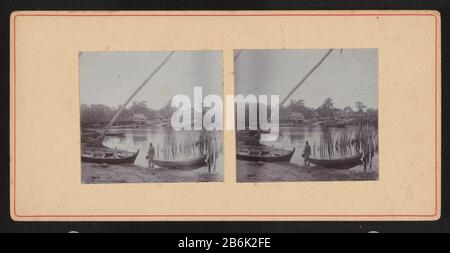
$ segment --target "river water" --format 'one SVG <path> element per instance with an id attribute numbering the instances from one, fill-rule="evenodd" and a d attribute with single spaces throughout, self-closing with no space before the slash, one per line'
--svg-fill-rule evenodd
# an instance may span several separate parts
<path id="1" fill-rule="evenodd" d="M 116 129 L 110 130 L 110 133 L 124 133 L 124 136 L 106 136 L 103 142 L 104 145 L 108 147 L 122 149 L 130 151 L 134 151 L 139 150 L 140 152 L 136 159 L 135 164 L 136 165 L 144 167 L 148 167 L 148 162 L 146 156 L 150 143 L 152 143 L 155 149 L 155 153 L 158 149 L 158 145 L 162 149 L 165 137 L 168 133 L 169 129 L 162 127 L 155 127 L 151 128 L 121 129 Z M 213 134 L 214 136 L 219 150 L 216 163 L 216 169 L 218 173 L 223 173 L 223 131 L 217 131 Z M 198 134 L 198 131 L 178 131 L 176 134 L 180 137 L 191 137 L 196 134 Z"/>
<path id="2" fill-rule="evenodd" d="M 324 131 L 323 127 L 316 125 L 303 125 L 292 127 L 280 127 L 280 132 L 277 140 L 269 142 L 261 142 L 265 145 L 288 149 L 297 148 L 289 164 L 267 164 L 264 166 L 268 171 L 268 173 L 282 173 L 281 167 L 288 169 L 293 165 L 303 166 L 302 152 L 305 145 L 305 141 L 308 141 L 312 149 L 316 148 L 316 154 L 320 142 L 320 138 Z M 133 151 L 141 150 L 134 164 L 143 167 L 148 167 L 148 163 L 145 158 L 150 142 L 152 142 L 156 150 L 158 146 L 162 146 L 168 130 L 163 127 L 154 127 L 152 128 L 122 129 L 113 129 L 110 133 L 124 133 L 124 137 L 112 136 L 106 136 L 103 142 L 105 146 Z M 216 163 L 216 169 L 215 173 L 221 178 L 223 178 L 223 131 L 216 131 L 215 137 L 219 151 Z M 375 153 L 370 170 L 375 173 L 378 173 L 378 154 Z M 237 170 L 249 168 L 254 165 L 244 162 L 238 161 L 237 165 Z M 359 165 L 347 170 L 351 172 L 364 172 L 364 167 Z M 340 128 L 332 128 L 328 130 L 337 133 L 343 130 Z M 192 135 L 194 131 L 186 131 L 181 135 Z M 207 173 L 206 168 L 200 168 L 203 174 Z M 314 150 L 312 150 L 312 156 L 319 156 L 314 154 Z"/>
<path id="3" fill-rule="evenodd" d="M 311 125 L 303 125 L 292 127 L 280 127 L 280 130 L 278 138 L 276 141 L 264 142 L 265 141 L 260 142 L 265 145 L 283 148 L 287 149 L 291 149 L 295 148 L 296 150 L 290 162 L 299 165 L 303 165 L 304 163 L 302 156 L 303 150 L 305 146 L 305 142 L 308 141 L 312 152 L 311 157 L 319 157 L 319 151 L 320 138 L 324 131 L 330 131 L 334 134 L 337 134 L 344 129 L 342 128 L 325 128 L 319 125 L 309 124 Z M 373 171 L 378 171 L 378 155 L 376 152 L 372 160 L 371 169 Z M 364 167 L 362 165 L 351 168 L 352 171 L 364 171 Z"/>

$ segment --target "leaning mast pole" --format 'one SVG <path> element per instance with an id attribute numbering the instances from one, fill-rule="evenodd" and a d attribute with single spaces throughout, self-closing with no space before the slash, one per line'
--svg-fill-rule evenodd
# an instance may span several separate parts
<path id="1" fill-rule="evenodd" d="M 324 56 L 320 59 L 318 63 L 316 63 L 313 67 L 297 84 L 285 97 L 282 101 L 278 106 L 278 110 L 275 111 L 278 112 L 280 107 L 282 107 L 286 102 L 299 87 L 306 81 L 309 77 L 325 60 L 331 53 L 333 50 L 334 49 L 329 49 Z M 234 59 L 235 63 L 241 52 L 240 50 L 237 55 L 235 55 Z"/>
<path id="2" fill-rule="evenodd" d="M 242 49 L 238 50 L 239 51 L 235 54 L 237 55 L 234 55 L 234 62 L 236 62 L 236 61 L 241 53 L 242 53 Z"/>
<path id="3" fill-rule="evenodd" d="M 99 140 L 103 140 L 104 137 L 114 123 L 129 103 L 135 96 L 151 79 L 166 63 L 171 57 L 174 53 L 174 51 L 171 51 L 166 57 L 150 75 L 145 79 L 131 95 L 125 102 L 125 103 L 121 105 L 119 109 L 105 128 L 102 134 L 96 138 Z"/>
<path id="4" fill-rule="evenodd" d="M 331 53 L 333 50 L 334 49 L 329 49 L 325 55 L 321 58 L 319 62 L 315 65 L 313 67 L 297 84 L 285 97 L 280 104 L 280 106 L 283 106 L 289 98 L 309 77 L 325 60 Z M 242 51 L 243 50 L 239 50 L 237 54 L 234 57 L 234 62 L 236 62 L 238 58 Z"/>
<path id="5" fill-rule="evenodd" d="M 280 104 L 280 106 L 283 106 L 284 104 L 295 91 L 306 81 L 309 77 L 324 61 L 331 53 L 333 50 L 334 49 L 329 49 L 327 52 L 320 60 L 300 81 L 285 97 Z"/>

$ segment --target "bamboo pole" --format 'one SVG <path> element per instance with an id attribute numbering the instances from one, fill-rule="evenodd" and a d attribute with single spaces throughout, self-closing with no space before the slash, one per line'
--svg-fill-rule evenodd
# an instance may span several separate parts
<path id="1" fill-rule="evenodd" d="M 313 67 L 296 85 L 285 97 L 282 101 L 278 106 L 278 110 L 275 110 L 275 112 L 279 112 L 279 110 L 298 88 L 307 80 L 310 76 L 325 60 L 331 53 L 333 50 L 334 49 L 329 49 L 326 53 Z M 240 52 L 234 57 L 234 61 L 236 61 L 240 53 Z M 271 113 L 273 113 L 272 110 Z"/>
<path id="2" fill-rule="evenodd" d="M 285 97 L 280 104 L 281 108 L 284 104 L 295 91 L 306 81 L 309 77 L 324 61 L 331 53 L 333 50 L 334 49 L 329 49 L 327 52 L 320 60 L 300 81 Z"/>
<path id="3" fill-rule="evenodd" d="M 108 124 L 104 130 L 104 132 L 99 136 L 96 138 L 100 141 L 102 141 L 104 137 L 114 123 L 126 107 L 128 104 L 134 97 L 150 80 L 166 63 L 174 53 L 174 51 L 171 51 L 166 57 L 158 66 L 142 83 L 131 95 L 119 109 Z"/>
<path id="4" fill-rule="evenodd" d="M 242 49 L 240 49 L 240 51 L 239 49 L 237 53 L 234 57 L 234 62 L 236 62 L 236 61 L 241 53 L 242 53 Z"/>

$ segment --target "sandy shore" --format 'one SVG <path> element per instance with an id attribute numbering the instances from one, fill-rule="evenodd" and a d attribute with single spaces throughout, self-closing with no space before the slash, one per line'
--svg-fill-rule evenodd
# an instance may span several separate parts
<path id="1" fill-rule="evenodd" d="M 223 175 L 216 172 L 209 174 L 206 167 L 202 167 L 197 169 L 178 169 L 150 168 L 134 165 L 104 165 L 92 163 L 82 163 L 82 183 L 146 183 L 153 182 L 157 183 L 166 182 L 219 182 L 223 181 Z M 365 172 L 360 169 L 338 170 L 324 168 L 316 166 L 306 167 L 291 163 L 269 163 L 259 164 L 252 162 L 237 160 L 237 182 L 271 182 L 294 181 L 365 181 L 378 179 L 378 170 Z"/>
<path id="2" fill-rule="evenodd" d="M 209 174 L 206 167 L 203 167 L 195 169 L 176 169 L 154 168 L 147 168 L 135 165 L 104 165 L 92 163 L 82 163 L 82 183 L 139 183 L 158 182 L 156 183 L 165 182 L 202 182 L 223 181 L 223 176 L 216 172 Z"/>
<path id="3" fill-rule="evenodd" d="M 291 163 L 265 163 L 259 166 L 257 163 L 238 160 L 237 163 L 237 178 L 238 182 L 267 182 L 290 181 L 357 181 L 378 180 L 378 173 L 376 170 L 368 172 L 361 171 L 361 169 L 338 170 L 332 169 L 328 169 L 316 166 L 306 167 Z"/>

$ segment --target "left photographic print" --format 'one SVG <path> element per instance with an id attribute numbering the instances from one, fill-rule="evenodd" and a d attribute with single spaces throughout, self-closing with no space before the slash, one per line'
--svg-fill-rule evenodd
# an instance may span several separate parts
<path id="1" fill-rule="evenodd" d="M 79 52 L 80 105 L 81 183 L 150 183 L 173 182 L 212 182 L 223 181 L 222 74 L 222 51 L 128 51 L 114 52 Z"/>

